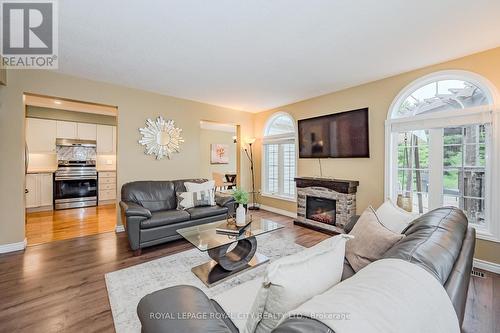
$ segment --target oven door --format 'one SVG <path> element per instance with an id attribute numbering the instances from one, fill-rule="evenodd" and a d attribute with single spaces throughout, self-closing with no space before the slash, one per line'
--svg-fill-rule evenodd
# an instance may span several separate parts
<path id="1" fill-rule="evenodd" d="M 97 177 L 90 176 L 85 178 L 63 177 L 55 177 L 54 184 L 54 194 L 55 208 L 59 209 L 80 207 L 95 206 L 97 202 Z"/>

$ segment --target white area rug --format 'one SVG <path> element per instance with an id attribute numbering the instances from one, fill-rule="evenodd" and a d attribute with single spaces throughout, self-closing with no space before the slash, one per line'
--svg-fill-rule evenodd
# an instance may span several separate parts
<path id="1" fill-rule="evenodd" d="M 140 332 L 140 324 L 136 312 L 137 304 L 143 296 L 158 290 L 168 287 L 183 284 L 192 285 L 198 287 L 211 297 L 237 285 L 263 275 L 268 263 L 238 275 L 212 288 L 207 288 L 191 271 L 192 267 L 202 264 L 210 259 L 207 254 L 196 249 L 183 252 L 168 256 L 138 265 L 106 274 L 105 277 L 115 328 L 118 333 Z M 257 237 L 258 245 L 257 251 L 267 256 L 271 260 L 300 251 L 303 247 L 295 243 L 292 237 L 283 235 L 278 231 Z"/>

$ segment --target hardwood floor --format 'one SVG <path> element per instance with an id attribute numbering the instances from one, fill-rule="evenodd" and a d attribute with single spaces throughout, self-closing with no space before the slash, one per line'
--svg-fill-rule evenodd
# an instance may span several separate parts
<path id="1" fill-rule="evenodd" d="M 26 214 L 26 237 L 29 246 L 53 241 L 62 240 L 108 232 L 115 230 L 116 220 L 116 208 L 114 204 L 92 207 L 52 211 L 34 212 Z"/>
<path id="2" fill-rule="evenodd" d="M 28 247 L 25 252 L 0 255 L 0 332 L 113 332 L 114 328 L 103 274 L 192 248 L 188 242 L 181 240 L 143 250 L 142 256 L 134 257 L 129 247 L 125 233 L 105 233 Z M 464 332 L 471 333 L 479 332 L 483 333 L 500 332 L 500 275 L 487 273 L 485 278 L 473 278 L 469 294 Z M 284 224 L 285 228 L 275 232 L 294 236 L 296 243 L 308 247 L 329 236 L 321 233 L 293 225 L 291 218 L 264 211 L 257 213 Z"/>

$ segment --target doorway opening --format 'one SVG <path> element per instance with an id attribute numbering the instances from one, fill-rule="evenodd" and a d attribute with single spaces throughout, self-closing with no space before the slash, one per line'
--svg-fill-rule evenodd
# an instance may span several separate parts
<path id="1" fill-rule="evenodd" d="M 200 121 L 200 155 L 201 159 L 200 164 L 200 176 L 206 179 L 215 180 L 216 191 L 226 192 L 230 192 L 240 184 L 240 153 L 241 149 L 240 130 L 240 126 L 229 123 L 222 123 L 207 121 Z"/>
<path id="2" fill-rule="evenodd" d="M 24 93 L 25 113 L 25 187 L 26 237 L 28 246 L 114 231 L 116 227 L 117 216 L 116 209 L 117 188 L 116 183 L 117 127 L 117 107 L 53 97 Z"/>

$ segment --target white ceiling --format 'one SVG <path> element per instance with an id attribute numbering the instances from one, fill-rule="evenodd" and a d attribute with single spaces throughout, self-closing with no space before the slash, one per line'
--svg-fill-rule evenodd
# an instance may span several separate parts
<path id="1" fill-rule="evenodd" d="M 59 72 L 142 89 L 159 93 L 252 112 L 265 110 L 473 53 L 479 51 L 500 46 L 500 0 L 494 0 L 341 0 L 151 0 L 147 1 L 127 0 L 59 0 Z"/>

